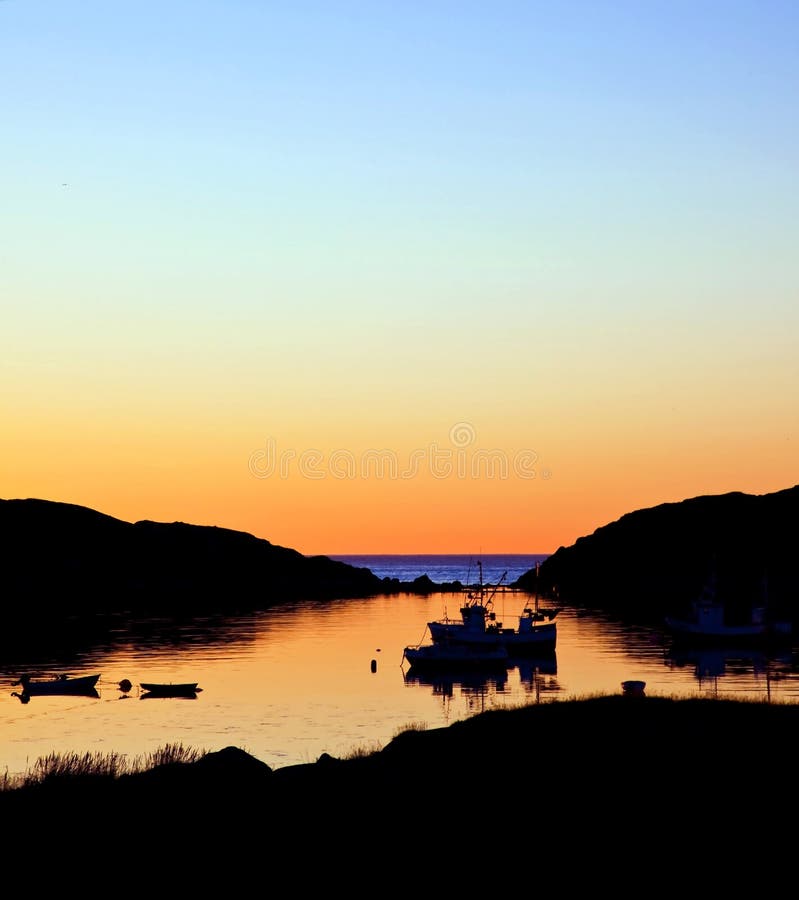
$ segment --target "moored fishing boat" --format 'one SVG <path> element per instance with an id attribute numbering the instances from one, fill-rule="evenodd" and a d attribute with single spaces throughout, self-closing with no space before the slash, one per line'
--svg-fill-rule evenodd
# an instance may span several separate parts
<path id="1" fill-rule="evenodd" d="M 518 618 L 516 627 L 508 627 L 496 618 L 494 598 L 508 573 L 503 573 L 496 586 L 486 585 L 483 580 L 482 562 L 478 561 L 479 576 L 478 585 L 466 590 L 466 598 L 460 609 L 460 621 L 446 618 L 429 622 L 428 626 L 434 643 L 462 644 L 477 647 L 504 647 L 510 655 L 538 654 L 554 650 L 557 642 L 557 626 L 555 619 L 560 610 L 556 608 L 540 608 L 538 593 L 533 606 L 525 606 Z"/>
<path id="2" fill-rule="evenodd" d="M 751 643 L 757 643 L 790 637 L 791 627 L 789 622 L 774 619 L 769 613 L 768 605 L 764 603 L 755 604 L 747 609 L 745 614 L 734 617 L 731 609 L 718 596 L 716 575 L 712 572 L 698 597 L 691 603 L 689 611 L 683 615 L 669 615 L 664 618 L 664 624 L 675 640 L 690 643 Z"/>

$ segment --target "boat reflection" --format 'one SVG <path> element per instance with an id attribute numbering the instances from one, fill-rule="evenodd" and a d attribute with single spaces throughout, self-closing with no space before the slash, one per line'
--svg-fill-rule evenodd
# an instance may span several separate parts
<path id="1" fill-rule="evenodd" d="M 154 691 L 145 691 L 140 694 L 139 698 L 140 700 L 151 699 L 166 699 L 189 700 L 197 700 L 197 692 L 179 692 L 173 693 Z"/>
<path id="2" fill-rule="evenodd" d="M 486 700 L 505 693 L 518 694 L 517 686 L 510 692 L 508 682 L 517 673 L 519 684 L 525 693 L 534 695 L 537 702 L 544 693 L 561 691 L 557 678 L 557 660 L 554 652 L 544 657 L 509 658 L 506 668 L 501 670 L 459 669 L 455 668 L 433 671 L 411 667 L 403 673 L 405 684 L 431 687 L 434 696 L 452 698 L 457 688 L 470 707 L 483 706 Z"/>
<path id="3" fill-rule="evenodd" d="M 543 675 L 553 676 L 557 675 L 557 660 L 555 652 L 546 656 L 536 657 L 529 657 L 511 658 L 509 665 L 516 668 L 522 681 L 532 686 L 533 682 L 538 676 Z"/>
<path id="4" fill-rule="evenodd" d="M 539 702 L 543 694 L 555 693 L 563 690 L 557 679 L 557 655 L 553 652 L 546 656 L 533 658 L 527 657 L 512 660 L 512 666 L 518 670 L 520 683 L 526 694 L 533 694 L 536 702 Z"/>
<path id="5" fill-rule="evenodd" d="M 766 678 L 767 690 L 771 681 L 784 679 L 797 671 L 793 653 L 788 650 L 773 651 L 766 649 L 743 646 L 695 646 L 677 642 L 668 647 L 665 652 L 664 663 L 670 668 L 680 668 L 693 667 L 696 679 L 703 685 L 707 684 L 716 689 L 718 678 Z"/>
<path id="6" fill-rule="evenodd" d="M 432 670 L 411 666 L 404 674 L 405 684 L 412 684 L 425 685 L 433 688 L 433 693 L 447 696 L 451 696 L 455 687 L 459 687 L 463 692 L 476 691 L 484 691 L 489 689 L 502 690 L 508 679 L 508 673 L 507 669 L 488 671 L 482 671 L 473 669 L 463 669 Z"/>
<path id="7" fill-rule="evenodd" d="M 20 692 L 12 691 L 10 695 L 17 698 L 21 703 L 26 704 L 30 702 L 32 696 L 43 696 L 48 697 L 57 696 L 86 698 L 99 699 L 100 695 L 95 688 L 86 688 L 79 690 L 74 689 L 58 692 L 53 690 L 40 694 L 35 691 L 29 691 L 24 689 Z"/>

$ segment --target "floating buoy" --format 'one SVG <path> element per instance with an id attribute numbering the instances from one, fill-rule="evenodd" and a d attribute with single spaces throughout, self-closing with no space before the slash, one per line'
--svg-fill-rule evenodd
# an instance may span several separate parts
<path id="1" fill-rule="evenodd" d="M 131 681 L 127 679 L 123 679 L 123 680 L 119 682 L 119 689 L 123 692 L 128 692 L 132 689 L 132 685 Z"/>
<path id="2" fill-rule="evenodd" d="M 376 659 L 372 659 L 371 662 L 371 673 L 375 673 L 377 669 L 377 663 Z"/>

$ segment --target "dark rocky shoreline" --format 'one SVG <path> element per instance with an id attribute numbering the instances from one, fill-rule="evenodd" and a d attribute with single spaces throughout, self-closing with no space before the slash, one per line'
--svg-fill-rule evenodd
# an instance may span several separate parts
<path id="1" fill-rule="evenodd" d="M 0 820 L 18 830 L 61 819 L 68 809 L 72 834 L 100 821 L 107 830 L 152 817 L 177 838 L 201 832 L 205 840 L 247 842 L 265 829 L 288 833 L 301 826 L 324 834 L 328 848 L 353 840 L 362 846 L 407 824 L 409 809 L 417 803 L 419 819 L 443 817 L 455 829 L 460 822 L 491 823 L 502 805 L 502 830 L 522 828 L 543 814 L 547 821 L 587 840 L 594 823 L 610 810 L 631 827 L 637 822 L 653 822 L 651 827 L 680 829 L 693 820 L 743 816 L 765 821 L 780 809 L 793 809 L 799 793 L 795 759 L 796 737 L 799 732 L 799 706 L 700 698 L 680 699 L 623 695 L 544 703 L 516 709 L 488 711 L 445 728 L 401 733 L 379 752 L 342 760 L 323 756 L 317 762 L 274 769 L 232 746 L 191 763 L 170 764 L 134 775 L 69 777 L 0 793 Z M 591 839 L 601 843 L 608 833 L 599 831 Z"/>

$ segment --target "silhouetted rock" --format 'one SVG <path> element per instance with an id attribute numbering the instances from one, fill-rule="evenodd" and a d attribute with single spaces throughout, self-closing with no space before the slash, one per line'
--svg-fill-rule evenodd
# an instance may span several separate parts
<path id="1" fill-rule="evenodd" d="M 642 620 L 660 621 L 667 612 L 681 612 L 695 599 L 712 571 L 717 575 L 719 594 L 726 602 L 732 617 L 767 599 L 774 615 L 796 620 L 799 609 L 799 572 L 796 561 L 799 515 L 799 485 L 770 495 L 748 495 L 740 492 L 698 497 L 632 512 L 557 551 L 540 564 L 537 583 L 534 569 L 515 581 L 517 587 L 572 604 L 621 613 Z"/>
<path id="2" fill-rule="evenodd" d="M 411 584 L 414 591 L 421 594 L 434 592 L 439 589 L 436 584 L 431 580 L 427 574 L 424 574 L 414 579 Z"/>

